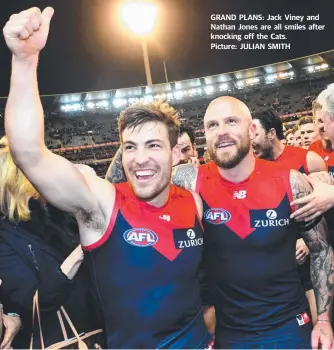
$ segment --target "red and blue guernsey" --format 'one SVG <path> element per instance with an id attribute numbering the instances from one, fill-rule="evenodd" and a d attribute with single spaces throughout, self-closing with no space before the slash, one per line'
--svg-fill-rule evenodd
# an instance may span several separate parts
<path id="1" fill-rule="evenodd" d="M 116 191 L 115 206 L 109 226 L 103 237 L 95 245 L 83 247 L 90 267 L 92 280 L 96 290 L 104 317 L 108 348 L 205 348 L 211 342 L 212 338 L 207 331 L 202 312 L 202 302 L 200 297 L 199 272 L 203 250 L 203 229 L 200 222 L 195 202 L 191 193 L 172 185 L 167 203 L 161 208 L 157 208 L 137 199 L 128 183 L 115 185 Z"/>
<path id="2" fill-rule="evenodd" d="M 220 348 L 289 348 L 310 340 L 311 325 L 307 302 L 296 267 L 295 254 L 298 229 L 289 218 L 292 211 L 290 204 L 292 193 L 290 185 L 290 170 L 272 162 L 257 159 L 254 170 L 249 178 L 240 183 L 233 183 L 221 178 L 216 164 L 212 162 L 200 167 L 197 184 L 197 188 L 204 202 L 204 214 L 203 219 L 205 234 L 204 246 L 205 266 L 212 289 L 212 301 L 215 307 L 217 321 L 215 343 L 215 347 Z"/>
<path id="3" fill-rule="evenodd" d="M 291 169 L 297 170 L 302 173 L 309 174 L 309 172 L 307 164 L 307 156 L 308 152 L 307 150 L 300 147 L 286 146 L 285 146 L 283 151 L 281 155 L 274 160 L 274 162 Z"/>
<path id="4" fill-rule="evenodd" d="M 328 170 L 329 174 L 332 178 L 334 181 L 334 154 L 333 153 L 329 155 L 331 156 L 328 156 L 327 162 Z"/>

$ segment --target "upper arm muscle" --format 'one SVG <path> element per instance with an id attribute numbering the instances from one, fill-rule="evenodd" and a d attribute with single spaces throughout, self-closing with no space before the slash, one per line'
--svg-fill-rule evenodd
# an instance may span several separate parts
<path id="1" fill-rule="evenodd" d="M 324 171 L 326 171 L 326 165 L 324 161 L 319 155 L 314 152 L 311 151 L 307 153 L 307 159 L 308 169 L 310 173 Z"/>
<path id="2" fill-rule="evenodd" d="M 312 224 L 312 222 L 308 223 L 309 229 L 305 230 L 302 230 L 301 234 L 306 244 L 311 252 L 320 251 L 323 247 L 328 245 L 327 240 L 327 225 L 324 216 L 319 222 Z M 312 192 L 312 187 L 304 176 L 295 170 L 291 170 L 290 175 L 290 179 L 291 187 L 294 199 L 302 198 Z M 297 209 L 302 206 L 300 206 L 295 209 Z"/>
<path id="3" fill-rule="evenodd" d="M 53 205 L 64 211 L 76 214 L 81 211 L 98 211 L 99 205 L 98 200 L 90 190 L 86 183 L 84 176 L 68 160 L 45 149 L 32 162 L 31 158 L 19 165 L 27 177 L 36 188 L 40 195 Z"/>

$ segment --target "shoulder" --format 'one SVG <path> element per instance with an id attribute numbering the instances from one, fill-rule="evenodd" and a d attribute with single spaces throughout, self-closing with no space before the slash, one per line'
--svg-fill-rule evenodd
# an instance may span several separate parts
<path id="1" fill-rule="evenodd" d="M 202 200 L 199 194 L 195 192 L 186 190 L 177 186 L 173 185 L 171 185 L 171 193 L 173 200 L 172 206 L 177 207 L 181 208 L 180 209 L 188 208 L 190 212 L 191 204 L 195 204 L 195 205 L 200 216 L 200 218 L 202 218 L 203 212 L 203 207 Z"/>
<path id="2" fill-rule="evenodd" d="M 308 151 L 307 154 L 307 161 L 310 174 L 312 172 L 326 171 L 326 165 L 322 157 L 316 153 L 312 151 Z"/>
<path id="3" fill-rule="evenodd" d="M 261 159 L 256 159 L 257 164 L 256 166 L 259 173 L 261 173 L 261 177 L 275 177 L 275 178 L 287 175 L 288 174 L 289 176 L 289 169 L 285 166 L 279 163 L 273 161 L 269 161 Z"/>
<path id="4" fill-rule="evenodd" d="M 321 141 L 320 140 L 316 140 L 318 141 L 314 141 L 313 144 L 312 142 L 308 149 L 310 151 L 317 150 L 322 147 Z"/>
<path id="5" fill-rule="evenodd" d="M 285 150 L 286 148 L 288 153 L 289 151 L 289 154 L 294 154 L 304 156 L 306 156 L 308 152 L 309 151 L 301 147 L 289 146 L 285 146 Z"/>

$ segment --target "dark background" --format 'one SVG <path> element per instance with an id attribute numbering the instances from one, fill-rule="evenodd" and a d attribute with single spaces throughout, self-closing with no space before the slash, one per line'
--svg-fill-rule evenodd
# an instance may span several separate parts
<path id="1" fill-rule="evenodd" d="M 161 0 L 161 17 L 156 29 L 155 37 L 148 44 L 152 73 L 153 83 L 161 83 L 165 81 L 162 61 L 166 59 L 169 80 L 174 81 L 233 71 L 268 64 L 334 49 L 334 22 L 332 18 L 333 0 L 304 1 L 295 0 Z M 120 0 L 0 0 L 0 25 L 4 26 L 10 15 L 33 6 L 44 7 L 52 5 L 55 9 L 48 45 L 44 50 L 41 57 L 39 76 L 41 94 L 58 94 L 119 88 L 144 85 L 145 79 L 140 42 L 131 36 L 119 23 L 117 10 Z M 229 13 L 276 14 L 313 15 L 320 14 L 319 24 L 326 24 L 325 31 L 289 33 L 290 50 L 278 51 L 250 51 L 246 53 L 239 51 L 210 51 L 210 16 L 214 13 Z M 0 96 L 7 96 L 10 72 L 10 55 L 1 37 L 0 42 Z"/>

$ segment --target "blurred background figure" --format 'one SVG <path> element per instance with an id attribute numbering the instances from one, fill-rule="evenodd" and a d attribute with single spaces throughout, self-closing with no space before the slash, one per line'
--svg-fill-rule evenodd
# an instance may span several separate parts
<path id="1" fill-rule="evenodd" d="M 324 124 L 322 115 L 323 113 L 322 106 L 319 102 L 319 100 L 315 100 L 312 104 L 312 108 L 313 118 L 314 123 L 318 138 L 309 146 L 309 150 L 314 152 L 318 154 L 327 162 L 329 156 L 333 153 L 333 148 L 331 140 L 326 135 L 324 129 Z M 321 101 L 323 91 L 319 96 Z"/>
<path id="2" fill-rule="evenodd" d="M 300 132 L 298 126 L 298 124 L 297 124 L 291 129 L 293 130 L 291 130 L 294 136 L 295 142 L 294 146 L 297 147 L 302 147 L 301 137 Z"/>
<path id="3" fill-rule="evenodd" d="M 295 144 L 295 138 L 293 133 L 292 130 L 288 130 L 285 136 L 286 140 L 288 146 L 294 146 Z"/>
<path id="4" fill-rule="evenodd" d="M 190 126 L 181 124 L 179 137 L 177 143 L 177 144 L 180 148 L 181 152 L 180 163 L 178 164 L 184 164 L 188 163 L 199 164 L 198 159 L 197 160 L 198 156 L 196 149 L 196 145 L 195 134 L 193 130 Z"/>
<path id="5" fill-rule="evenodd" d="M 211 161 L 211 159 L 208 151 L 205 151 L 203 155 L 204 162 L 207 163 Z"/>
<path id="6" fill-rule="evenodd" d="M 304 149 L 308 149 L 312 142 L 314 142 L 318 137 L 315 125 L 311 116 L 307 116 L 299 119 L 298 124 L 298 128 L 300 132 L 302 146 Z"/>

